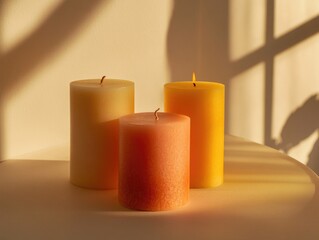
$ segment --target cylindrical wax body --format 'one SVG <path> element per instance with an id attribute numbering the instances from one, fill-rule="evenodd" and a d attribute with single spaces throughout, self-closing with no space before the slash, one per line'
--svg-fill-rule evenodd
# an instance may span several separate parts
<path id="1" fill-rule="evenodd" d="M 112 189 L 117 188 L 118 182 L 119 131 L 118 122 L 119 117 L 129 114 L 134 113 L 134 83 L 130 81 L 111 79 L 105 80 L 101 83 L 98 79 L 94 80 L 83 80 L 75 81 L 70 83 L 71 136 L 70 165 L 70 179 L 73 184 L 83 187 L 98 189 Z"/>
<path id="2" fill-rule="evenodd" d="M 126 116 L 120 118 L 120 154 L 119 177 L 119 200 L 121 204 L 131 209 L 155 211 L 168 210 L 184 205 L 188 201 L 189 191 L 189 155 L 190 133 L 190 121 L 189 117 L 177 114 L 167 113 L 158 113 L 159 120 L 156 120 L 153 113 L 139 113 Z"/>
<path id="3" fill-rule="evenodd" d="M 219 83 L 196 81 L 196 84 L 190 81 L 188 82 L 174 82 L 165 84 L 164 89 L 164 111 L 171 112 L 187 115 L 191 118 L 191 136 L 190 159 L 190 186 L 193 188 L 205 188 L 218 186 L 223 183 L 224 167 L 224 85 Z"/>

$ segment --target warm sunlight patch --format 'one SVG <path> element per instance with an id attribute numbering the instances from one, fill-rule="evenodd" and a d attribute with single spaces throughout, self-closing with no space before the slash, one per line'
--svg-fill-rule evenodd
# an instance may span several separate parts
<path id="1" fill-rule="evenodd" d="M 236 60 L 244 56 L 261 47 L 265 44 L 266 22 L 266 0 L 243 0 L 239 1 L 235 0 L 229 0 L 229 10 L 230 16 L 229 20 L 230 50 L 230 56 L 231 60 Z"/>
<path id="2" fill-rule="evenodd" d="M 319 17 L 319 0 L 292 0 L 294 1 L 288 0 L 275 0 L 275 30 L 274 34 L 276 38 L 284 34 L 289 32 L 316 17 Z"/>
<path id="3" fill-rule="evenodd" d="M 264 82 L 265 74 L 264 65 L 265 64 L 261 63 L 239 75 L 232 79 L 229 86 L 230 100 L 229 106 L 230 108 L 229 113 L 230 125 L 229 127 L 230 133 L 240 136 L 244 136 L 248 138 L 257 142 L 263 142 L 264 132 L 263 134 L 264 118 Z"/>

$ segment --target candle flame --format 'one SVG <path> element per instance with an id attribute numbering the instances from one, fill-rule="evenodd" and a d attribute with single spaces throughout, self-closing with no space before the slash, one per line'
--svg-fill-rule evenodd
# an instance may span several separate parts
<path id="1" fill-rule="evenodd" d="M 196 86 L 196 82 L 195 84 L 196 80 L 196 76 L 194 71 L 192 75 L 192 81 L 195 88 Z"/>

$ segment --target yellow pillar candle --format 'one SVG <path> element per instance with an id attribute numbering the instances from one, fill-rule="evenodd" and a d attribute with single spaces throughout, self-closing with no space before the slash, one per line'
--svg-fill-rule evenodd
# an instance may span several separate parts
<path id="1" fill-rule="evenodd" d="M 191 135 L 190 158 L 190 186 L 193 188 L 205 188 L 218 186 L 223 183 L 224 167 L 224 85 L 219 83 L 199 81 L 195 81 L 195 77 L 193 74 L 193 81 L 183 82 L 174 82 L 165 84 L 164 89 L 164 110 L 168 112 L 173 112 L 186 115 L 191 118 Z"/>
<path id="2" fill-rule="evenodd" d="M 74 184 L 82 187 L 98 189 L 112 189 L 117 187 L 118 181 L 118 147 L 119 135 L 118 118 L 124 115 L 134 113 L 134 83 L 130 81 L 110 79 L 104 80 L 103 78 L 100 80 L 96 79 L 75 81 L 70 83 L 70 115 L 71 125 L 70 174 L 70 181 Z"/>
<path id="3" fill-rule="evenodd" d="M 182 206 L 188 201 L 189 191 L 189 170 L 190 120 L 188 116 L 170 113 L 156 113 L 156 117 L 151 113 L 140 113 L 128 115 L 120 118 L 120 154 L 119 177 L 119 189 L 118 193 L 120 203 L 129 208 L 140 210 L 158 211 L 171 209 Z"/>

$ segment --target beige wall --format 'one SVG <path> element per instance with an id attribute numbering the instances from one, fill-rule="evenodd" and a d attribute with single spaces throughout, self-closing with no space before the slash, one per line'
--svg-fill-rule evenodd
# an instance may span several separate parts
<path id="1" fill-rule="evenodd" d="M 4 158 L 19 158 L 34 157 L 34 151 L 41 158 L 57 158 L 68 159 L 69 125 L 69 82 L 79 79 L 106 77 L 133 80 L 136 84 L 136 111 L 151 111 L 162 106 L 162 85 L 169 80 L 166 59 L 166 34 L 168 26 L 171 7 L 171 1 L 156 1 L 140 0 L 137 5 L 135 1 L 63 1 L 49 0 L 43 1 L 29 0 L 9 1 L 2 1 L 1 8 L 2 17 L 1 36 L 1 63 L 9 61 L 1 70 L 1 95 L 1 116 L 2 154 Z M 55 153 L 57 148 L 59 153 Z"/>
<path id="2" fill-rule="evenodd" d="M 69 135 L 69 82 L 78 79 L 108 77 L 134 80 L 136 84 L 136 111 L 151 111 L 163 105 L 163 84 L 169 81 L 190 80 L 192 71 L 196 71 L 197 79 L 222 82 L 227 86 L 226 107 L 226 124 L 227 132 L 285 150 L 303 163 L 310 161 L 310 165 L 319 172 L 318 134 L 319 118 L 319 99 L 315 96 L 319 91 L 319 0 L 224 0 L 210 1 L 188 0 L 144 0 L 132 1 L 98 0 L 59 1 L 55 0 L 38 1 L 34 0 L 0 0 L 0 95 L 0 154 L 3 159 L 68 159 Z"/>
<path id="3" fill-rule="evenodd" d="M 313 0 L 276 0 L 272 1 L 260 0 L 248 0 L 242 1 L 230 0 L 230 58 L 234 61 L 233 70 L 235 74 L 231 76 L 228 87 L 229 91 L 229 113 L 228 117 L 229 123 L 229 132 L 257 141 L 282 150 L 302 162 L 310 166 L 319 174 L 319 138 L 318 134 L 319 122 L 319 70 L 318 66 L 319 56 L 319 1 Z"/>

